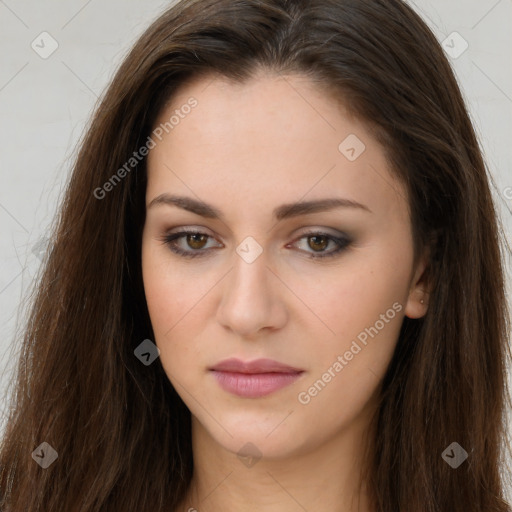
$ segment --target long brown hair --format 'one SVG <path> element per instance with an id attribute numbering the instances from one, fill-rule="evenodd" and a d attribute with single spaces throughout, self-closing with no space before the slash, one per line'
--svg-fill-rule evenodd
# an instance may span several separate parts
<path id="1" fill-rule="evenodd" d="M 141 234 L 145 216 L 146 159 L 126 164 L 147 140 L 166 101 L 187 79 L 214 72 L 239 82 L 249 79 L 258 68 L 310 77 L 369 126 L 386 149 L 390 165 L 407 186 L 416 253 L 429 246 L 431 253 L 428 275 L 431 288 L 428 313 L 420 320 L 405 318 L 395 352 L 384 379 L 380 405 L 373 421 L 378 432 L 365 459 L 371 497 L 378 512 L 510 512 L 504 498 L 503 455 L 509 446 L 506 427 L 508 337 L 510 326 L 505 294 L 499 225 L 489 186 L 490 177 L 452 69 L 434 35 L 416 13 L 401 0 L 183 0 L 163 13 L 144 33 L 120 67 L 98 107 L 80 147 L 50 241 L 24 334 L 0 456 L 0 507 L 13 512 L 172 511 L 186 493 L 193 470 L 189 412 L 167 378 L 159 359 L 146 367 L 133 353 L 144 339 L 154 339 L 145 300 L 141 270 Z M 57 451 L 59 457 L 44 470 L 31 455 L 44 441 Z M 441 455 L 455 441 L 468 453 L 468 459 L 455 469 Z"/>

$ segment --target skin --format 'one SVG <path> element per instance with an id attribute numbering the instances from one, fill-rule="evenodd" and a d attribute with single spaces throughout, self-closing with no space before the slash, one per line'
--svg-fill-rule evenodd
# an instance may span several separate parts
<path id="1" fill-rule="evenodd" d="M 370 511 L 364 484 L 359 477 L 365 438 L 383 377 L 391 359 L 404 316 L 417 319 L 426 313 L 427 297 L 424 285 L 425 254 L 414 267 L 412 230 L 405 189 L 388 168 L 383 149 L 361 123 L 305 77 L 261 72 L 242 85 L 214 75 L 197 79 L 184 85 L 162 112 L 156 124 L 164 122 L 193 95 L 199 104 L 157 143 L 148 156 L 147 213 L 142 242 L 142 262 L 145 293 L 160 359 L 169 379 L 191 412 L 195 473 L 188 496 L 176 510 L 289 512 L 303 510 Z M 240 398 L 221 389 L 207 368 L 231 356 L 250 361 L 263 356 L 305 370 L 299 379 L 290 385 L 262 398 Z M 396 302 L 401 309 L 351 360 L 306 405 L 298 400 L 299 393 L 306 391 L 348 350 L 361 332 L 375 324 Z M 273 209 L 281 204 L 338 196 L 362 203 L 369 209 L 344 207 L 277 221 L 271 217 Z M 224 220 L 210 219 L 172 205 L 149 203 L 163 192 L 204 200 L 223 212 Z M 195 229 L 210 236 L 197 239 L 184 237 L 174 243 L 187 252 L 202 251 L 206 255 L 190 259 L 173 253 L 161 238 L 182 228 Z M 336 242 L 304 235 L 309 230 L 351 236 L 351 243 L 333 258 L 311 259 L 309 255 L 335 251 Z M 355 134 L 367 147 L 355 161 L 349 161 L 337 147 L 350 134 Z M 249 264 L 235 250 L 250 235 L 264 251 Z M 250 441 L 262 456 L 250 465 L 236 454 Z"/>

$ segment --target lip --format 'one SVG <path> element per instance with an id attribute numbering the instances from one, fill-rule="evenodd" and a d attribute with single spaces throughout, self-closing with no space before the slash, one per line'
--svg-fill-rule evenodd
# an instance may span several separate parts
<path id="1" fill-rule="evenodd" d="M 303 374 L 304 370 L 289 366 L 270 359 L 259 359 L 252 361 L 245 362 L 236 358 L 232 358 L 220 362 L 209 369 L 219 384 L 222 389 L 238 396 L 249 398 L 256 398 L 268 395 L 290 384 L 299 378 Z"/>
<path id="2" fill-rule="evenodd" d="M 236 358 L 231 358 L 221 361 L 209 369 L 211 370 L 249 374 L 262 373 L 295 373 L 302 372 L 302 369 L 292 367 L 271 359 L 263 358 L 245 362 Z"/>

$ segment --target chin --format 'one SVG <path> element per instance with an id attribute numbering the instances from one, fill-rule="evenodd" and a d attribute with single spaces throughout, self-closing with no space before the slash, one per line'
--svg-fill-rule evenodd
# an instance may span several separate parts
<path id="1" fill-rule="evenodd" d="M 308 435 L 299 425 L 295 425 L 283 420 L 288 413 L 282 415 L 276 420 L 273 415 L 266 420 L 261 416 L 265 413 L 261 412 L 258 416 L 254 414 L 248 415 L 238 413 L 235 417 L 230 418 L 226 417 L 219 418 L 220 425 L 216 422 L 208 421 L 208 425 L 202 425 L 209 433 L 216 443 L 226 450 L 240 457 L 276 459 L 282 459 L 293 455 L 306 448 Z"/>

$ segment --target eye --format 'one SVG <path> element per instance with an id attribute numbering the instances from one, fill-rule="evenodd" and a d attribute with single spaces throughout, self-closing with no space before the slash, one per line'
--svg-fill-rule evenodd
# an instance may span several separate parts
<path id="1" fill-rule="evenodd" d="M 311 231 L 307 233 L 303 233 L 301 237 L 296 241 L 306 239 L 307 243 L 307 247 L 311 248 L 313 251 L 309 253 L 308 257 L 315 259 L 333 257 L 345 250 L 351 243 L 350 239 L 344 235 L 340 236 L 336 236 L 327 233 L 315 231 Z M 330 243 L 336 248 L 330 251 L 325 251 L 326 247 L 328 247 Z M 305 252 L 310 252 L 306 250 Z"/>
<path id="2" fill-rule="evenodd" d="M 199 256 L 204 256 L 209 250 L 204 250 L 207 240 L 212 237 L 208 234 L 197 231 L 188 230 L 167 235 L 162 238 L 163 243 L 169 246 L 170 250 L 176 254 L 186 257 L 191 258 Z M 178 243 L 182 238 L 184 241 L 193 251 L 188 250 L 180 247 Z"/>
<path id="3" fill-rule="evenodd" d="M 206 245 L 211 236 L 203 232 L 190 230 L 185 230 L 162 237 L 161 241 L 168 246 L 172 252 L 179 255 L 187 258 L 202 257 L 207 255 L 213 247 L 207 248 Z M 306 238 L 308 247 L 312 249 L 311 252 L 302 249 L 301 252 L 309 253 L 308 257 L 315 259 L 325 258 L 335 256 L 347 248 L 352 241 L 345 236 L 338 237 L 327 233 L 312 231 L 304 234 L 293 243 L 295 243 Z M 335 249 L 327 252 L 326 249 L 330 244 L 334 245 Z M 183 247 L 183 245 L 188 246 L 191 250 Z M 290 247 L 290 243 L 285 247 Z M 179 244 L 180 240 L 184 243 Z"/>

